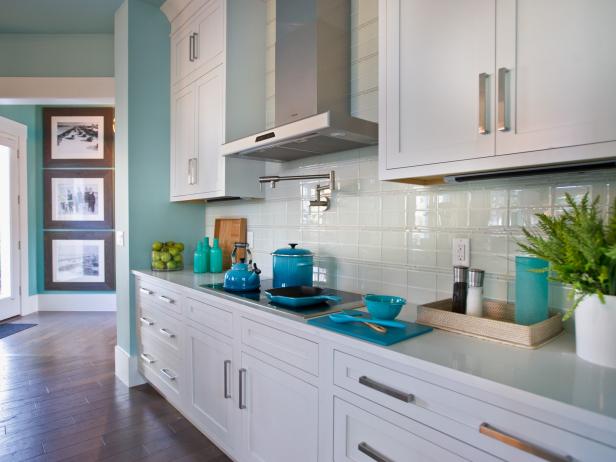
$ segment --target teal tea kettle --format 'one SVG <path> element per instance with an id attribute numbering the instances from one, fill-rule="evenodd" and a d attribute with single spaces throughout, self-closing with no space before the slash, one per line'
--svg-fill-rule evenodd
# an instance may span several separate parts
<path id="1" fill-rule="evenodd" d="M 252 262 L 252 256 L 247 243 L 238 243 L 234 243 L 234 249 L 231 255 L 232 263 L 231 269 L 226 272 L 223 286 L 225 290 L 236 292 L 248 292 L 258 290 L 260 286 L 260 275 L 261 271 L 256 264 Z"/>

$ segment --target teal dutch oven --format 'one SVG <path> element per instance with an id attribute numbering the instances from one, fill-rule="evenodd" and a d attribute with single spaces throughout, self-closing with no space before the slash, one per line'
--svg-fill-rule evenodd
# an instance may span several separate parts
<path id="1" fill-rule="evenodd" d="M 277 249 L 272 253 L 273 257 L 273 288 L 303 286 L 312 286 L 313 282 L 313 256 L 312 252 L 306 249 L 296 248 L 297 243 L 290 243 L 288 248 Z"/>

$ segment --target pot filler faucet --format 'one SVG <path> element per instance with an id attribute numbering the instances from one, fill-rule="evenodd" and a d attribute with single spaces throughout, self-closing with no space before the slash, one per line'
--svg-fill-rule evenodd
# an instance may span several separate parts
<path id="1" fill-rule="evenodd" d="M 282 181 L 295 181 L 321 179 L 328 179 L 330 184 L 323 185 L 317 184 L 315 190 L 315 200 L 310 200 L 309 205 L 312 207 L 318 207 L 325 211 L 330 208 L 330 197 L 335 188 L 335 171 L 331 170 L 329 174 L 298 175 L 286 176 L 276 176 L 272 175 L 259 177 L 258 181 L 261 188 L 264 183 L 269 183 L 272 189 L 276 187 L 277 182 Z M 322 195 L 323 192 L 329 190 L 329 196 Z"/>

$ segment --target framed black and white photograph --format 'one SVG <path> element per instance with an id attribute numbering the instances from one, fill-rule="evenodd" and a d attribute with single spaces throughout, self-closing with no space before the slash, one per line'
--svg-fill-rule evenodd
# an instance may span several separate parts
<path id="1" fill-rule="evenodd" d="M 50 231 L 45 233 L 45 290 L 115 290 L 113 243 L 113 231 Z"/>
<path id="2" fill-rule="evenodd" d="M 44 170 L 45 205 L 44 216 L 46 229 L 68 228 L 91 229 L 113 229 L 113 171 L 109 170 Z"/>
<path id="3" fill-rule="evenodd" d="M 113 129 L 114 108 L 45 108 L 43 112 L 44 132 L 44 155 L 45 167 L 112 167 L 114 138 Z"/>

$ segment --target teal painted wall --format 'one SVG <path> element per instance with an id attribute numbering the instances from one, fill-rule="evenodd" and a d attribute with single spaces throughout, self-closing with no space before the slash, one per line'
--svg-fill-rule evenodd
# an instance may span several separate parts
<path id="1" fill-rule="evenodd" d="M 27 34 L 0 34 L 0 75 L 6 77 L 113 77 L 114 73 L 113 42 L 113 34 L 55 34 L 51 35 Z"/>
<path id="2" fill-rule="evenodd" d="M 194 243 L 202 236 L 206 207 L 202 204 L 171 203 L 169 199 L 170 130 L 169 71 L 170 49 L 169 37 L 170 25 L 158 7 L 140 0 L 126 0 L 116 15 L 115 39 L 116 95 L 116 197 L 125 190 L 124 200 L 116 199 L 116 230 L 128 229 L 128 248 L 118 248 L 118 262 L 116 272 L 118 282 L 116 291 L 118 295 L 117 340 L 119 346 L 132 355 L 137 353 L 133 280 L 129 270 L 149 267 L 150 244 L 156 240 L 171 240 L 183 242 L 187 245 L 184 255 L 190 257 Z"/>
<path id="3" fill-rule="evenodd" d="M 29 225 L 28 234 L 29 244 L 28 248 L 29 266 L 29 295 L 33 295 L 39 292 L 39 267 L 42 271 L 42 241 L 43 237 L 41 224 L 43 191 L 42 190 L 42 111 L 39 106 L 25 105 L 23 106 L 0 106 L 0 116 L 4 117 L 23 124 L 27 126 L 28 174 L 27 190 L 28 194 L 28 219 Z"/>

